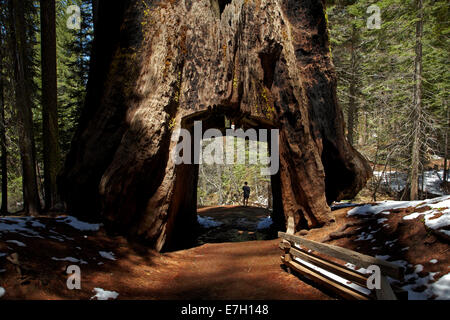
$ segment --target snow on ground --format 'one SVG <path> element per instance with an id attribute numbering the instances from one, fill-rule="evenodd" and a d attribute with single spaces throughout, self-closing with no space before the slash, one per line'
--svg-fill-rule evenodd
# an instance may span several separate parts
<path id="1" fill-rule="evenodd" d="M 418 205 L 423 203 L 425 201 L 393 201 L 389 200 L 380 202 L 376 205 L 368 204 L 351 209 L 348 213 L 348 216 L 357 215 L 364 215 L 368 216 L 372 215 L 376 215 L 383 212 L 388 210 L 401 209 L 418 206 Z"/>
<path id="2" fill-rule="evenodd" d="M 65 217 L 60 217 L 56 219 L 56 221 L 61 222 L 67 224 L 76 229 L 82 231 L 98 231 L 100 227 L 103 224 L 97 224 L 89 223 L 81 221 L 76 218 L 72 216 L 69 216 Z"/>
<path id="3" fill-rule="evenodd" d="M 440 230 L 438 231 L 445 234 L 450 237 L 450 231 L 444 229 L 450 227 L 450 196 L 447 195 L 442 197 L 426 200 L 419 206 L 417 206 L 417 209 L 428 207 L 432 209 L 424 212 L 415 212 L 407 216 L 403 217 L 404 220 L 409 220 L 414 219 L 420 216 L 423 216 L 424 222 L 427 227 L 434 230 Z"/>
<path id="4" fill-rule="evenodd" d="M 440 272 L 431 272 L 427 275 L 421 278 L 419 274 L 423 269 L 423 265 L 416 265 L 413 273 L 407 274 L 404 276 L 406 281 L 413 282 L 400 287 L 408 292 L 408 300 L 425 300 L 429 299 L 434 296 L 436 300 L 450 300 L 450 273 L 446 274 L 436 281 L 435 281 L 434 277 Z M 419 287 L 425 287 L 426 289 L 420 292 L 414 291 L 414 289 Z"/>
<path id="5" fill-rule="evenodd" d="M 428 288 L 429 292 L 437 296 L 436 300 L 448 300 L 450 296 L 450 272 L 442 277 L 437 281 L 431 284 Z"/>
<path id="6" fill-rule="evenodd" d="M 115 261 L 117 259 L 114 257 L 114 253 L 112 252 L 99 251 L 100 256 L 104 257 L 103 258 Z"/>
<path id="7" fill-rule="evenodd" d="M 6 290 L 2 287 L 0 287 L 0 299 L 3 295 L 4 297 L 5 291 Z"/>
<path id="8" fill-rule="evenodd" d="M 348 211 L 348 216 L 356 215 L 365 216 L 376 215 L 380 213 L 384 213 L 388 214 L 387 211 L 397 209 L 402 209 L 412 207 L 418 209 L 429 207 L 430 210 L 423 212 L 414 212 L 402 218 L 405 220 L 411 220 L 423 216 L 425 224 L 428 228 L 436 230 L 450 236 L 450 231 L 444 229 L 450 227 L 450 195 L 444 196 L 432 199 L 415 201 L 387 201 L 379 202 L 375 205 L 369 204 L 354 208 Z M 378 219 L 379 222 L 384 220 Z"/>
<path id="9" fill-rule="evenodd" d="M 258 230 L 264 229 L 268 229 L 273 223 L 272 218 L 269 216 L 265 218 L 263 218 L 258 222 L 257 227 Z"/>
<path id="10" fill-rule="evenodd" d="M 15 240 L 8 240 L 5 242 L 15 244 L 18 246 L 22 247 L 26 247 L 26 245 L 22 242 Z"/>
<path id="11" fill-rule="evenodd" d="M 349 210 L 348 216 L 372 216 L 380 214 L 390 215 L 396 209 L 414 208 L 414 212 L 402 218 L 407 221 L 422 217 L 426 227 L 450 236 L 450 231 L 448 230 L 450 226 L 450 195 L 446 195 L 438 198 L 418 201 L 386 201 L 360 206 Z M 427 276 L 419 275 L 424 269 L 423 265 L 415 265 L 413 271 L 405 275 L 406 284 L 401 287 L 408 292 L 409 300 L 423 300 L 433 298 L 446 300 L 450 299 L 450 273 L 443 276 L 436 282 L 435 276 L 440 272 L 430 272 Z M 401 267 L 414 267 L 408 261 L 403 260 L 389 261 L 390 256 L 380 254 L 375 256 L 377 259 L 388 261 Z M 370 240 L 375 232 L 369 233 L 362 231 L 354 241 Z M 398 239 L 385 241 L 384 248 L 393 247 Z M 387 218 L 379 218 L 376 222 L 384 223 Z M 434 264 L 438 263 L 438 259 L 433 259 L 428 262 Z M 416 290 L 422 286 L 426 290 Z M 426 210 L 423 212 L 416 212 L 420 210 Z M 408 250 L 408 247 L 401 250 Z M 390 279 L 392 283 L 395 280 Z"/>
<path id="12" fill-rule="evenodd" d="M 212 217 L 204 216 L 199 216 L 198 214 L 197 220 L 198 218 L 198 223 L 205 228 L 217 227 L 221 225 L 222 225 L 222 223 L 214 220 Z"/>
<path id="13" fill-rule="evenodd" d="M 31 217 L 0 217 L 0 235 L 7 232 L 14 233 L 27 237 L 44 238 L 40 233 L 40 232 L 48 228 L 45 225 L 39 221 L 39 218 Z M 94 224 L 81 221 L 74 217 L 70 216 L 65 216 L 63 217 L 59 217 L 54 220 L 57 222 L 66 224 L 80 231 L 98 231 L 101 225 L 102 224 Z M 63 236 L 52 230 L 47 230 L 50 232 L 55 234 L 53 238 L 60 241 L 69 240 L 73 240 L 73 239 Z"/>
<path id="14" fill-rule="evenodd" d="M 31 237 L 44 238 L 38 234 L 40 233 L 32 228 L 40 228 L 41 223 L 36 223 L 36 221 L 32 221 L 36 218 L 30 217 L 5 217 L 0 219 L 0 234 L 7 232 L 16 233 L 21 235 L 25 237 Z"/>
<path id="15" fill-rule="evenodd" d="M 107 291 L 103 289 L 99 288 L 95 288 L 92 290 L 96 293 L 91 299 L 103 300 L 116 299 L 119 295 L 119 293 L 112 291 Z"/>
<path id="16" fill-rule="evenodd" d="M 396 191 L 400 191 L 404 189 L 406 185 L 407 179 L 407 174 L 405 173 L 394 171 L 390 172 L 386 172 L 374 171 L 373 173 L 375 177 L 380 178 L 381 176 L 381 184 L 389 187 L 389 189 Z M 437 195 L 443 195 L 445 194 L 440 185 L 443 181 L 443 170 L 438 171 L 433 170 L 429 171 L 424 171 L 424 191 Z M 419 187 L 421 190 L 422 184 L 422 176 L 419 176 Z"/>
<path id="17" fill-rule="evenodd" d="M 81 259 L 79 259 L 71 257 L 60 258 L 52 257 L 52 260 L 59 261 L 65 261 L 73 263 L 88 264 L 87 262 Z"/>
<path id="18" fill-rule="evenodd" d="M 268 201 L 267 197 L 262 196 L 258 196 L 257 200 L 253 202 L 256 204 L 266 207 L 268 205 Z"/>

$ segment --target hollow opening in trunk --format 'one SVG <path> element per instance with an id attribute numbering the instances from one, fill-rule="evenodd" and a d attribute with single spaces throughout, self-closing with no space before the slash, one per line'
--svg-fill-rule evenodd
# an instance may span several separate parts
<path id="1" fill-rule="evenodd" d="M 230 112 L 223 108 L 215 108 L 182 119 L 180 136 L 175 156 L 178 160 L 176 170 L 175 194 L 181 195 L 170 209 L 169 227 L 173 227 L 172 238 L 167 241 L 166 250 L 174 250 L 187 248 L 209 242 L 236 242 L 254 240 L 264 240 L 276 238 L 276 231 L 285 230 L 284 212 L 283 214 L 279 171 L 278 130 L 268 122 L 262 119 L 256 119 L 243 114 Z M 246 181 L 251 190 L 247 202 L 244 206 L 244 185 Z"/>

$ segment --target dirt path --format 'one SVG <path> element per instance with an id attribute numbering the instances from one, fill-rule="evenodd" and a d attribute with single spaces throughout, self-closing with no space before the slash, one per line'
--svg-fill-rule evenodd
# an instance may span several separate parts
<path id="1" fill-rule="evenodd" d="M 259 241 L 235 243 L 208 244 L 195 248 L 162 255 L 157 257 L 155 266 L 148 266 L 133 259 L 121 259 L 112 271 L 114 276 L 95 279 L 96 285 L 102 287 L 110 287 L 119 292 L 124 299 L 257 299 L 329 299 L 325 294 L 283 271 L 280 267 L 278 240 L 271 241 Z"/>

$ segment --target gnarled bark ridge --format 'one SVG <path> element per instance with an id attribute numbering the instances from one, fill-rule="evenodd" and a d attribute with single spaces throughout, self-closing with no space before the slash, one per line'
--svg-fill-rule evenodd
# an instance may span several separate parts
<path id="1" fill-rule="evenodd" d="M 226 114 L 243 127 L 280 128 L 280 173 L 272 178 L 274 198 L 274 218 L 280 221 L 292 221 L 294 230 L 321 226 L 329 221 L 329 203 L 335 200 L 352 197 L 364 186 L 370 175 L 370 168 L 362 156 L 345 140 L 343 116 L 336 99 L 336 78 L 330 56 L 323 1 L 307 0 L 177 0 L 168 1 L 101 1 L 86 105 L 60 180 L 64 198 L 71 213 L 85 217 L 100 214 L 108 224 L 126 234 L 145 240 L 158 250 L 176 243 L 186 234 L 196 218 L 196 193 L 198 165 L 174 165 L 170 155 L 177 142 L 171 140 L 172 131 L 181 126 L 190 128 L 193 119 L 207 119 L 209 126 L 220 128 L 220 121 L 214 122 L 215 114 Z"/>

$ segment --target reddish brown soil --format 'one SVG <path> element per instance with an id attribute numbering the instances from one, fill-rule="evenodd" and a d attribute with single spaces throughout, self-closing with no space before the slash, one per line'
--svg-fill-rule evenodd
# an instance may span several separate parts
<path id="1" fill-rule="evenodd" d="M 5 256 L 0 258 L 0 269 L 6 269 L 0 276 L 0 286 L 5 287 L 6 293 L 3 299 L 89 299 L 95 294 L 91 291 L 95 288 L 119 292 L 119 299 L 330 299 L 327 295 L 287 273 L 280 266 L 280 251 L 278 247 L 279 240 L 212 244 L 208 244 L 187 250 L 161 254 L 140 245 L 130 243 L 121 237 L 110 237 L 101 230 L 97 232 L 81 232 L 61 223 L 56 223 L 50 218 L 38 218 L 39 221 L 60 234 L 74 239 L 62 242 L 46 238 L 52 234 L 46 231 L 40 232 L 46 239 L 24 237 L 14 233 L 0 235 L 0 252 L 9 253 L 18 252 L 22 275 L 18 274 L 13 264 L 7 261 Z M 88 264 L 80 264 L 82 275 L 82 290 L 68 290 L 66 286 L 66 267 L 75 263 L 52 260 L 52 257 L 62 258 L 71 257 L 84 260 Z M 113 261 L 102 258 L 98 251 L 113 251 L 117 260 Z M 16 240 L 25 243 L 26 248 L 5 241 Z"/>
<path id="2" fill-rule="evenodd" d="M 36 219 L 47 227 L 39 232 L 44 238 L 28 238 L 15 233 L 0 233 L 0 253 L 11 254 L 15 252 L 19 254 L 21 276 L 13 264 L 0 254 L 0 286 L 5 288 L 6 293 L 3 299 L 90 299 L 94 294 L 92 289 L 97 288 L 119 292 L 119 299 L 325 299 L 334 299 L 326 293 L 294 276 L 287 273 L 280 266 L 281 251 L 278 247 L 279 240 L 215 243 L 209 243 L 191 249 L 161 254 L 141 245 L 128 242 L 125 238 L 109 236 L 102 229 L 97 232 L 81 232 L 67 225 L 55 222 L 53 218 L 41 218 Z M 430 272 L 440 272 L 435 277 L 435 281 L 447 273 L 450 262 L 449 241 L 426 229 L 420 215 L 417 219 L 405 221 L 402 217 L 413 212 L 412 208 L 396 210 L 388 215 L 379 214 L 371 220 L 357 216 L 347 217 L 349 207 L 331 212 L 337 222 L 324 228 L 311 230 L 304 237 L 348 248 L 370 255 L 390 255 L 389 261 L 406 260 L 409 264 L 406 273 L 411 273 L 415 265 L 420 264 L 424 267 L 419 276 L 424 277 Z M 219 221 L 234 221 L 239 213 L 249 221 L 257 221 L 266 215 L 262 208 L 221 207 L 198 210 L 200 215 L 212 216 Z M 79 264 L 82 271 L 82 289 L 70 291 L 66 286 L 66 267 L 75 263 L 52 260 L 52 257 L 62 258 L 71 257 L 84 260 L 88 264 Z M 340 238 L 328 241 L 329 235 L 348 223 L 362 221 L 360 225 L 348 227 Z M 251 234 L 252 226 L 244 224 L 230 228 L 227 233 Z M 369 233 L 378 229 L 371 241 L 355 241 L 362 232 Z M 100 257 L 99 251 L 112 251 L 117 260 L 113 261 Z M 65 237 L 64 242 L 49 238 L 55 232 Z M 6 240 L 18 240 L 27 246 L 22 247 Z M 382 224 L 376 221 L 381 218 L 387 218 Z M 438 259 L 437 264 L 430 263 L 430 259 Z M 358 228 L 357 233 L 350 232 Z M 415 291 L 420 292 L 419 286 Z"/>
<path id="3" fill-rule="evenodd" d="M 390 255 L 389 261 L 403 260 L 408 261 L 409 265 L 405 270 L 405 274 L 412 273 L 415 266 L 419 264 L 423 266 L 423 270 L 420 274 L 421 277 L 425 277 L 431 272 L 440 272 L 433 278 L 436 280 L 448 273 L 450 269 L 450 241 L 432 230 L 426 228 L 422 220 L 424 216 L 420 216 L 412 220 L 403 220 L 403 217 L 414 212 L 414 208 L 409 208 L 392 210 L 390 215 L 379 214 L 371 217 L 376 220 L 369 220 L 364 217 L 360 217 L 356 216 L 348 217 L 347 212 L 352 208 L 346 208 L 333 211 L 336 223 L 328 227 L 312 230 L 304 237 L 317 241 L 322 241 L 326 240 L 331 232 L 337 231 L 344 225 L 350 222 L 363 221 L 363 224 L 346 229 L 347 236 L 325 242 L 327 243 L 348 248 L 371 256 L 382 255 Z M 362 232 L 368 233 L 379 229 L 379 231 L 373 234 L 374 239 L 367 241 L 355 241 Z M 351 235 L 351 231 L 359 228 L 357 235 Z M 381 223 L 377 223 L 377 219 L 385 218 L 387 220 Z M 427 207 L 417 210 L 417 212 L 426 211 Z M 406 284 L 409 282 L 399 282 L 395 284 L 402 285 Z M 434 264 L 429 261 L 433 259 L 439 260 Z M 420 292 L 422 288 L 418 288 L 413 291 Z"/>

